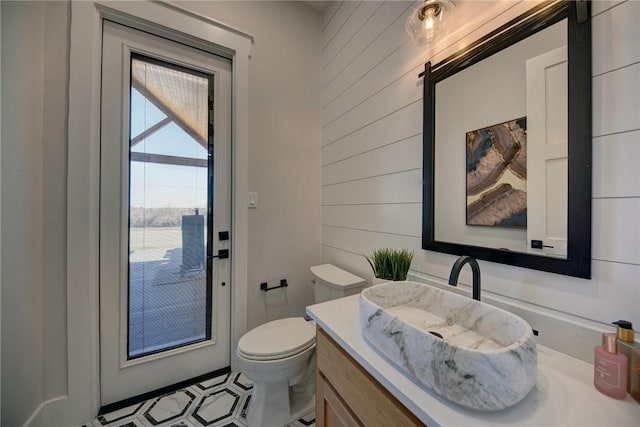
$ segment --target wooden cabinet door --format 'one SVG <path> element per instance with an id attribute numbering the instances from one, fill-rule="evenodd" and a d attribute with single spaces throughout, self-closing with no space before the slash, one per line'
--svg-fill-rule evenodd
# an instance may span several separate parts
<path id="1" fill-rule="evenodd" d="M 325 333 L 322 329 L 318 328 L 316 338 L 317 369 L 318 373 L 317 381 L 317 397 L 324 394 L 323 401 L 317 400 L 316 416 L 328 406 L 339 416 L 338 404 L 328 396 L 332 393 L 343 408 L 351 415 L 351 419 L 353 423 L 342 424 L 332 422 L 318 423 L 320 426 L 324 425 L 332 427 L 344 425 L 349 426 L 365 425 L 369 427 L 396 427 L 425 426 L 421 421 L 406 408 L 387 390 Z M 323 394 L 319 391 L 323 387 Z"/>
<path id="2" fill-rule="evenodd" d="M 362 425 L 350 411 L 321 374 L 317 374 L 316 383 L 316 427 L 357 427 Z"/>

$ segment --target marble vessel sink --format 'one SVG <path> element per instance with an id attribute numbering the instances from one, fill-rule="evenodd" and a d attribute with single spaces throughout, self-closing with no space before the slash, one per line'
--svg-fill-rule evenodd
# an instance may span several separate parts
<path id="1" fill-rule="evenodd" d="M 514 405 L 523 399 L 536 384 L 537 357 L 535 340 L 530 325 L 519 317 L 495 307 L 457 294 L 419 283 L 405 281 L 382 284 L 365 289 L 360 295 L 360 321 L 363 335 L 367 342 L 409 375 L 438 394 L 464 407 L 487 411 L 497 411 Z"/>

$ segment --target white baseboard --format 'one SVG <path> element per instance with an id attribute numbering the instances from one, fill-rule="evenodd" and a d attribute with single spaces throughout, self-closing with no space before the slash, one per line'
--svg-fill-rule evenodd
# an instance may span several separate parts
<path id="1" fill-rule="evenodd" d="M 62 427 L 79 426 L 90 421 L 97 415 L 90 413 L 85 402 L 74 402 L 70 397 L 65 395 L 50 399 L 41 403 L 25 423 L 23 427 Z"/>

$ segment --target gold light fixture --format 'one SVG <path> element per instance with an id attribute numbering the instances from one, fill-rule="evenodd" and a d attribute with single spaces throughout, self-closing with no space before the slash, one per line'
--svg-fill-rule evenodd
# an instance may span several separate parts
<path id="1" fill-rule="evenodd" d="M 421 1 L 408 17 L 405 26 L 407 32 L 411 39 L 415 44 L 423 46 L 432 42 L 436 36 L 446 33 L 447 27 L 447 21 L 443 17 L 449 14 L 454 6 L 451 0 L 428 0 L 426 1 Z"/>

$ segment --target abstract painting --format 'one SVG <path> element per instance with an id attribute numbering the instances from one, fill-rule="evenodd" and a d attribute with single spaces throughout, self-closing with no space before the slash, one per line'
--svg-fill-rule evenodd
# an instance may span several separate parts
<path id="1" fill-rule="evenodd" d="M 466 225 L 513 227 L 527 228 L 526 165 L 526 117 L 516 119 L 465 133 L 466 134 Z"/>

